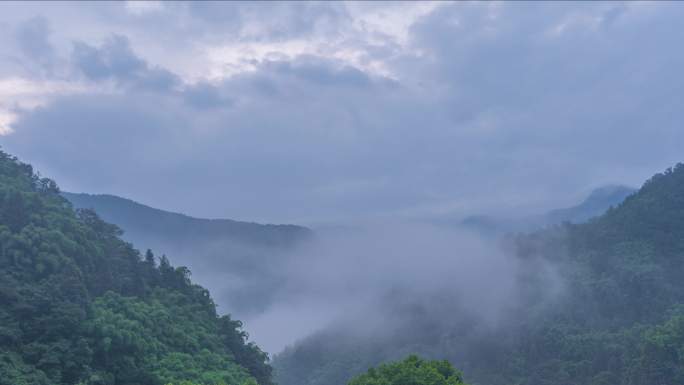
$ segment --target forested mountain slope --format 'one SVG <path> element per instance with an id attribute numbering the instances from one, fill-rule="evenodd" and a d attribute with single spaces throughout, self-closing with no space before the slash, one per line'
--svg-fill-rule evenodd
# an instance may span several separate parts
<path id="1" fill-rule="evenodd" d="M 271 370 L 267 363 L 267 356 L 255 345 L 248 343 L 240 322 L 217 314 L 215 306 L 207 290 L 190 282 L 188 268 L 171 266 L 166 258 L 157 259 L 149 251 L 144 257 L 130 244 L 121 240 L 119 228 L 103 221 L 91 210 L 73 210 L 72 205 L 62 197 L 55 183 L 36 175 L 29 165 L 21 163 L 4 152 L 0 152 L 0 385 L 133 385 L 190 384 L 219 385 L 271 384 Z"/>
<path id="2" fill-rule="evenodd" d="M 390 315 L 387 319 L 399 326 L 358 335 L 350 325 L 337 325 L 304 340 L 277 356 L 274 365 L 280 385 L 343 385 L 358 371 L 411 351 L 433 358 L 447 358 L 461 368 L 472 385 L 684 385 L 684 237 L 684 164 L 649 179 L 639 191 L 603 215 L 581 224 L 564 224 L 530 234 L 511 237 L 505 243 L 522 265 L 518 280 L 518 301 L 506 304 L 506 312 L 497 325 L 487 326 L 468 309 L 446 300 L 431 308 L 427 304 L 438 299 L 428 298 L 412 307 L 408 321 L 400 322 Z M 558 294 L 549 296 L 556 289 Z"/>
<path id="3" fill-rule="evenodd" d="M 267 225 L 222 219 L 203 219 L 157 209 L 120 197 L 109 195 L 78 194 L 61 192 L 77 208 L 93 209 L 103 219 L 120 227 L 124 231 L 123 238 L 143 249 L 151 248 L 159 254 L 167 254 L 173 263 L 188 266 L 193 272 L 196 280 L 211 290 L 219 306 L 243 317 L 258 314 L 268 307 L 283 281 L 278 269 L 286 252 L 313 235 L 312 231 L 305 227 L 293 225 Z"/>

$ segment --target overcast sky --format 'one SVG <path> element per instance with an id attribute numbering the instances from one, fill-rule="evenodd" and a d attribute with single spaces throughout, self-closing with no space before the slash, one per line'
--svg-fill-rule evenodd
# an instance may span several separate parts
<path id="1" fill-rule="evenodd" d="M 684 6 L 677 3 L 367 3 L 162 3 L 149 2 L 79 3 L 0 3 L 0 146 L 57 180 L 65 191 L 119 194 L 153 206 L 194 215 L 272 222 L 319 223 L 373 217 L 414 217 L 564 206 L 592 188 L 613 182 L 639 186 L 645 178 L 684 159 L 684 48 Z"/>

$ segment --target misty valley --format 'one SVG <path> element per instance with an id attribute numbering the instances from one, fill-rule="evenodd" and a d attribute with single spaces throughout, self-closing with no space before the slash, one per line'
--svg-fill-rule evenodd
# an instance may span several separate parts
<path id="1" fill-rule="evenodd" d="M 684 49 L 684 2 L 600 1 L 184 1 L 144 0 L 70 1 L 0 1 L 0 385 L 684 385 Z"/>
<path id="2" fill-rule="evenodd" d="M 684 166 L 679 165 L 649 179 L 639 190 L 611 186 L 596 191 L 577 206 L 538 216 L 551 219 L 534 221 L 539 227 L 530 229 L 530 219 L 505 220 L 527 230 L 493 231 L 468 218 L 460 222 L 440 221 L 403 223 L 381 222 L 319 231 L 293 225 L 264 225 L 226 220 L 201 219 L 159 210 L 120 197 L 60 192 L 54 181 L 39 177 L 30 166 L 3 152 L 0 173 L 2 266 L 0 289 L 3 349 L 0 361 L 1 384 L 257 384 L 308 385 L 383 384 L 459 384 L 466 379 L 468 384 L 675 384 L 684 381 L 681 351 L 684 335 L 683 231 L 684 227 Z"/>

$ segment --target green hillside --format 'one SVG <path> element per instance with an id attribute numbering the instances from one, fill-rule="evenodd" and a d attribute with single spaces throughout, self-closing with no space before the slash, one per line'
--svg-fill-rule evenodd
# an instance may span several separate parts
<path id="1" fill-rule="evenodd" d="M 188 268 L 171 266 L 165 257 L 158 259 L 150 252 L 142 256 L 132 245 L 121 240 L 119 228 L 103 221 L 91 210 L 74 210 L 69 202 L 63 198 L 54 182 L 38 176 L 29 165 L 21 163 L 4 152 L 0 152 L 0 385 L 129 385 L 184 384 L 225 385 L 271 384 L 271 370 L 267 363 L 267 356 L 256 346 L 248 342 L 240 322 L 227 316 L 219 316 L 208 291 L 190 281 Z"/>
<path id="2" fill-rule="evenodd" d="M 343 385 L 359 371 L 409 352 L 419 353 L 428 357 L 449 359 L 458 364 L 473 385 L 684 385 L 684 237 L 684 164 L 649 179 L 639 191 L 601 216 L 581 224 L 565 224 L 530 234 L 509 237 L 505 246 L 513 251 L 523 268 L 518 280 L 518 301 L 511 303 L 500 326 L 486 328 L 469 309 L 444 301 L 438 311 L 425 306 L 437 298 L 425 298 L 410 321 L 400 322 L 389 313 L 388 318 L 400 324 L 392 329 L 358 336 L 343 329 L 327 329 L 308 338 L 275 357 L 274 365 L 280 385 Z M 558 295 L 549 295 L 554 283 L 558 288 Z M 444 303 L 454 307 L 444 311 Z"/>
<path id="3" fill-rule="evenodd" d="M 217 305 L 243 317 L 247 317 L 264 311 L 273 301 L 284 280 L 278 273 L 278 266 L 287 262 L 281 257 L 301 242 L 312 237 L 313 232 L 307 228 L 294 225 L 274 225 L 243 222 L 226 219 L 203 219 L 157 209 L 120 197 L 108 195 L 78 194 L 61 192 L 77 208 L 93 209 L 103 220 L 116 225 L 124 231 L 122 238 L 142 249 L 150 248 L 160 254 L 167 254 L 174 264 L 187 266 L 193 271 L 195 280 L 211 290 Z"/>

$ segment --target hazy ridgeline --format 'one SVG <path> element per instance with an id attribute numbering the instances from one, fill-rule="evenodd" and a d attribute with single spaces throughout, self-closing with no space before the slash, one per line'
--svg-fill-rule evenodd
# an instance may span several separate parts
<path id="1" fill-rule="evenodd" d="M 130 200 L 114 196 L 66 193 L 61 193 L 77 208 L 92 208 L 104 219 L 121 227 L 124 231 L 123 238 L 144 250 L 149 248 L 158 254 L 166 254 L 173 263 L 189 267 L 197 281 L 210 289 L 222 311 L 249 317 L 262 312 L 269 306 L 283 278 L 279 268 L 283 261 L 282 254 L 286 253 L 300 242 L 312 236 L 311 230 L 301 226 L 289 225 L 266 225 L 223 219 L 202 219 L 152 208 Z"/>

